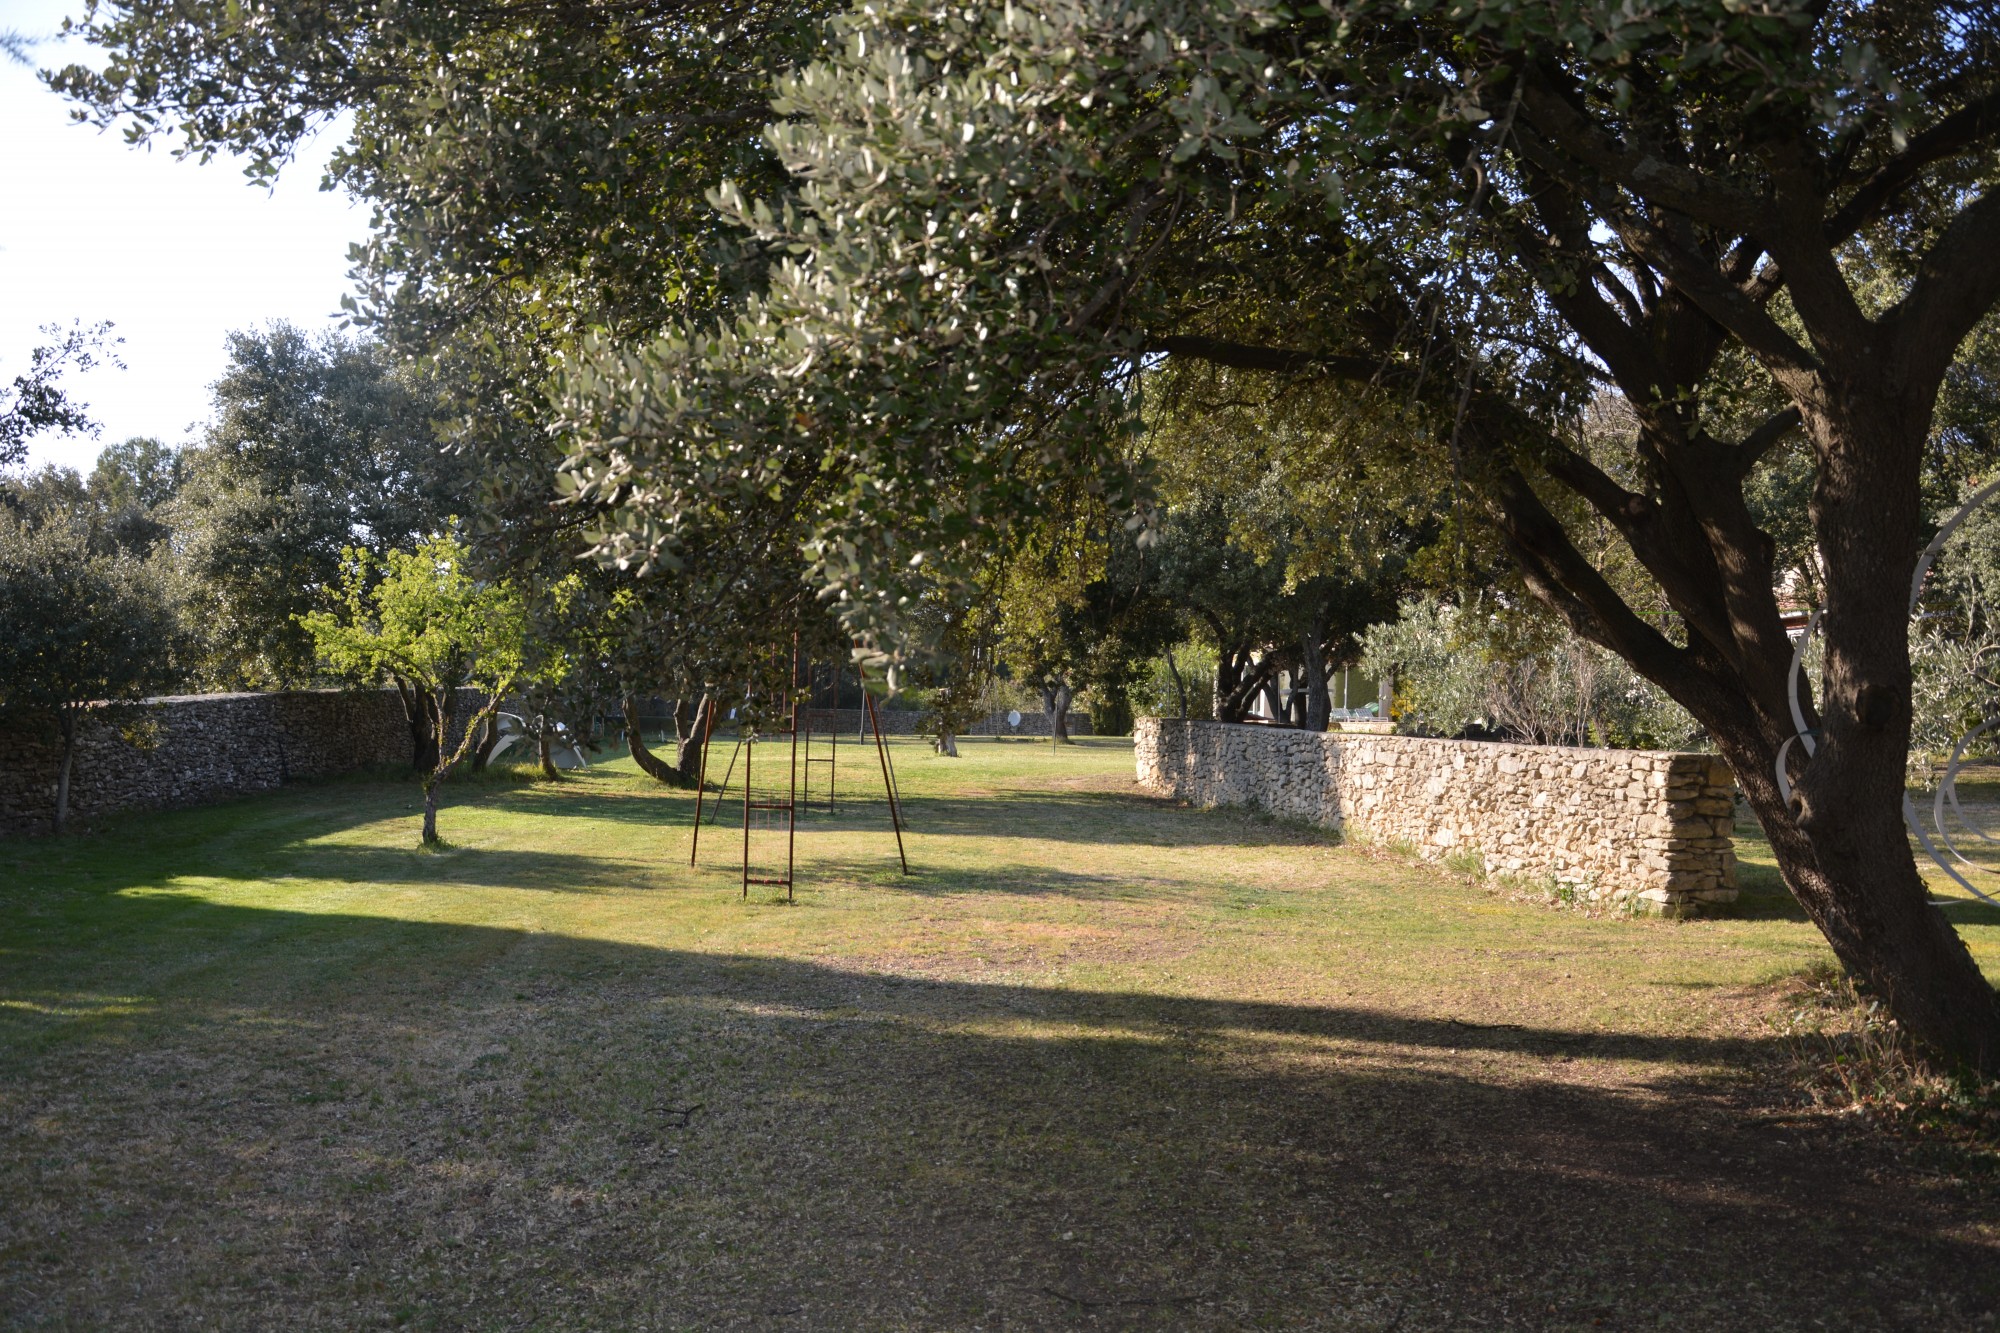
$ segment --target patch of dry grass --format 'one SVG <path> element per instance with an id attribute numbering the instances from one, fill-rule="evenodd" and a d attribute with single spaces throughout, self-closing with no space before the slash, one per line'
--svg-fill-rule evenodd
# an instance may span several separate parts
<path id="1" fill-rule="evenodd" d="M 442 817 L 450 852 L 416 853 L 414 791 L 389 782 L 333 783 L 215 809 L 132 819 L 92 840 L 6 844 L 0 857 L 0 1317 L 11 1326 L 577 1328 L 1972 1328 L 1995 1308 L 1993 1190 L 1964 1145 L 1898 1140 L 1841 1115 L 1803 1114 L 1790 1092 L 1789 979 L 1826 958 L 1810 929 L 1777 908 L 1705 923 L 1586 919 L 1336 845 L 1313 831 L 1176 807 L 1132 789 L 1129 745 L 969 741 L 957 762 L 899 743 L 914 875 L 898 875 L 883 809 L 872 799 L 806 822 L 797 903 L 737 893 L 740 826 L 705 833 L 701 869 L 686 867 L 690 801 L 617 766 L 563 783 L 460 787 Z M 871 792 L 871 753 L 842 747 L 847 791 Z"/>
<path id="2" fill-rule="evenodd" d="M 1774 1021 L 1786 1038 L 1802 1105 L 1824 1113 L 1872 1118 L 1907 1137 L 1948 1141 L 1968 1148 L 1967 1162 L 1991 1173 L 1995 1168 L 1994 1154 L 2000 1151 L 2000 1085 L 1963 1071 L 1946 1073 L 1924 1059 L 1877 999 L 1871 998 L 1831 963 L 1808 970 L 1782 989 L 1786 1007 Z"/>

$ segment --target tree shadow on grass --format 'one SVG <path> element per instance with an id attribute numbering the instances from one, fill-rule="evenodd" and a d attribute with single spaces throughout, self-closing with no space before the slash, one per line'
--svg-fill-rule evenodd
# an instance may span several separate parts
<path id="1" fill-rule="evenodd" d="M 1181 883 L 1133 871 L 1107 874 L 1065 870 L 1033 862 L 988 860 L 977 866 L 944 866 L 925 859 L 921 838 L 911 837 L 909 874 L 903 873 L 886 825 L 881 832 L 887 844 L 879 854 L 827 855 L 805 845 L 798 869 L 799 886 L 836 881 L 864 884 L 876 890 L 923 895 L 985 894 L 989 893 L 1099 901 L 1153 899 L 1185 888 Z M 704 866 L 716 868 L 705 856 Z"/>
<path id="2" fill-rule="evenodd" d="M 1124 791 L 1002 786 L 973 796 L 909 794 L 900 802 L 906 828 L 914 834 L 939 837 L 1012 838 L 1142 847 L 1283 846 L 1338 842 L 1338 832 L 1241 809 L 1201 810 L 1135 789 Z M 511 811 L 547 817 L 576 817 L 661 827 L 693 827 L 695 793 L 666 787 L 601 791 L 540 784 L 496 794 L 491 800 Z M 863 790 L 862 795 L 841 795 L 834 817 L 801 809 L 801 828 L 860 829 L 889 826 L 888 802 L 878 790 Z M 741 826 L 741 790 L 734 787 L 719 797 L 712 787 L 703 801 L 703 832 Z"/>
<path id="3" fill-rule="evenodd" d="M 136 838 L 129 849 L 112 855 L 92 846 L 70 849 L 73 858 L 55 856 L 36 862 L 19 861 L 11 893 L 0 890 L 0 910 L 9 899 L 32 901 L 47 883 L 84 883 L 92 892 L 115 893 L 130 889 L 171 889 L 181 880 L 287 883 L 291 881 L 391 887 L 404 884 L 533 890 L 539 892 L 590 893 L 631 888 L 636 879 L 657 875 L 657 864 L 648 860 L 524 848 L 458 845 L 450 843 L 451 822 L 440 819 L 448 839 L 441 849 L 424 849 L 417 841 L 413 822 L 409 846 L 389 847 L 329 840 L 351 827 L 371 820 L 322 816 L 321 810 L 278 809 L 274 817 L 246 821 L 247 827 L 223 821 L 198 827 L 194 835 L 158 839 Z M 79 877 L 74 868 L 80 863 L 90 869 Z"/>
<path id="4" fill-rule="evenodd" d="M 1496 1027 L 1377 1010 L 909 978 L 792 959 L 656 949 L 530 932 L 207 906 L 172 920 L 160 900 L 111 896 L 91 950 L 19 949 L 0 983 L 0 1048 L 12 1151 L 0 1156 L 0 1318 L 20 1323 L 92 1322 L 111 1289 L 131 1323 L 468 1324 L 775 1326 L 1790 1328 L 1968 1327 L 2000 1298 L 1991 1244 L 1975 1239 L 1979 1201 L 1932 1187 L 1872 1138 L 1761 1117 L 1744 1089 L 1774 1052 L 1772 1041 Z M 209 961 L 145 976 L 163 947 Z"/>
<path id="5" fill-rule="evenodd" d="M 537 817 L 578 818 L 662 828 L 690 827 L 693 819 L 696 794 L 661 785 L 641 787 L 628 778 L 624 789 L 607 790 L 584 786 L 569 778 L 556 783 L 542 783 L 497 794 L 490 803 L 493 807 Z"/>
<path id="6" fill-rule="evenodd" d="M 320 880 L 352 885 L 420 883 L 428 885 L 515 889 L 565 893 L 594 893 L 631 888 L 635 877 L 652 874 L 654 868 L 645 862 L 581 854 L 510 848 L 449 846 L 438 851 L 317 843 L 291 849 L 278 865 L 257 876 Z"/>
<path id="7" fill-rule="evenodd" d="M 906 802 L 909 826 L 915 832 L 938 837 L 997 837 L 1153 848 L 1197 848 L 1222 845 L 1246 847 L 1325 845 L 1340 842 L 1338 831 L 1240 808 L 1201 809 L 1140 791 L 1004 789 L 974 798 L 919 799 Z"/>
<path id="8" fill-rule="evenodd" d="M 1738 919 L 1807 922 L 1809 918 L 1785 886 L 1781 875 L 1770 861 L 1771 853 L 1761 830 L 1753 824 L 1738 824 L 1734 834 L 1737 853 L 1738 900 L 1720 915 Z M 2000 926 L 2000 907 L 1953 891 L 1948 897 L 1933 888 L 1931 900 L 1954 926 Z M 1916 852 L 1919 872 L 1934 878 L 1938 875 L 1922 852 Z"/>
<path id="9" fill-rule="evenodd" d="M 1942 897 L 1934 894 L 1931 900 L 1954 926 L 2000 926 L 2000 906 L 1968 897 Z"/>

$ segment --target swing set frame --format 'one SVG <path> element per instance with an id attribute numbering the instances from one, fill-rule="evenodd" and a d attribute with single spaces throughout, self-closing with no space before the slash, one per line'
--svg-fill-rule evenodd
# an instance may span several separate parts
<path id="1" fill-rule="evenodd" d="M 747 708 L 755 689 L 746 681 L 744 720 L 708 822 L 719 814 L 739 757 L 743 765 L 741 890 L 746 901 L 751 884 L 785 888 L 787 902 L 795 900 L 797 822 L 801 804 L 811 813 L 811 774 L 814 763 L 827 766 L 826 814 L 837 814 L 835 780 L 839 728 L 837 718 L 841 670 L 835 666 L 833 696 L 836 725 L 830 729 L 831 754 L 823 759 L 812 756 L 811 664 L 805 663 L 806 695 L 803 706 L 799 684 L 801 660 L 795 635 L 791 653 L 789 686 L 784 698 L 787 726 L 764 737 L 749 727 Z M 910 874 L 904 842 L 898 786 L 873 696 L 867 691 L 864 674 L 858 666 L 865 723 L 873 735 L 891 816 L 902 874 Z M 755 746 L 788 737 L 790 741 L 786 799 L 757 800 L 751 776 Z M 751 840 L 754 812 L 773 820 L 782 814 L 786 832 L 786 863 L 784 876 L 752 875 Z M 719 701 L 711 694 L 701 724 L 701 744 L 695 816 L 689 866 L 696 866 L 706 798 L 706 775 Z M 806 788 L 803 799 L 800 792 L 802 769 Z"/>

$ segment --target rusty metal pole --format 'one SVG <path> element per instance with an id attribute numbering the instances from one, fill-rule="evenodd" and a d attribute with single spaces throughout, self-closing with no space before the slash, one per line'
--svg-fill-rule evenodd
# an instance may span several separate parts
<path id="1" fill-rule="evenodd" d="M 790 682 L 791 723 L 793 738 L 793 762 L 795 769 L 799 762 L 799 728 L 800 714 L 797 704 L 800 676 L 800 660 L 795 632 Z M 808 661 L 805 665 L 806 694 L 807 706 L 805 711 L 804 760 L 805 765 L 804 780 L 806 806 L 810 810 L 811 794 L 811 763 L 812 719 L 810 703 L 811 697 L 811 666 Z M 795 773 L 793 781 L 793 818 L 795 823 L 798 800 L 798 779 Z"/>
<path id="2" fill-rule="evenodd" d="M 708 822 L 712 824 L 719 818 L 720 806 L 727 792 L 728 785 L 733 778 L 734 768 L 743 748 L 743 741 L 740 726 L 739 736 L 733 748 L 729 763 L 726 767 L 724 779 L 718 788 L 717 805 L 710 810 Z"/>
<path id="3" fill-rule="evenodd" d="M 755 742 L 754 732 L 748 732 L 750 721 L 746 714 L 743 724 L 746 730 L 742 743 L 745 772 L 743 807 L 743 834 L 742 897 L 746 902 L 749 880 L 751 820 L 752 814 L 752 759 Z"/>
<path id="4" fill-rule="evenodd" d="M 867 717 L 873 727 L 894 829 L 902 872 L 909 873 L 902 835 L 899 808 L 885 743 L 879 720 L 879 713 L 875 707 L 872 697 L 866 693 L 864 681 L 863 699 Z"/>
<path id="5" fill-rule="evenodd" d="M 700 759 L 698 769 L 697 804 L 689 863 L 691 867 L 695 866 L 704 802 L 706 765 L 716 703 L 712 693 L 706 700 L 706 723 L 703 727 Z M 698 723 L 703 722 L 702 718 L 698 716 Z"/>
<path id="6" fill-rule="evenodd" d="M 792 738 L 790 772 L 790 794 L 787 808 L 788 824 L 786 885 L 788 902 L 794 901 L 795 855 L 799 768 L 799 724 L 800 716 L 797 679 L 799 666 L 798 641 L 795 633 L 788 693 L 790 697 Z"/>

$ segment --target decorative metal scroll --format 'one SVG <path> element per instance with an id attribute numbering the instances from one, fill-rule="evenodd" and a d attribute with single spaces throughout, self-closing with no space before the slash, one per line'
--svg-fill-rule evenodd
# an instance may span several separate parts
<path id="1" fill-rule="evenodd" d="M 2000 725 L 2000 716 L 1990 716 L 1961 736 L 1955 744 L 1932 803 L 1933 840 L 1907 791 L 1903 798 L 1904 821 L 1932 861 L 1958 885 L 1987 902 L 2000 905 L 2000 899 L 1974 885 L 1960 869 L 1989 874 L 2000 873 L 1974 863 L 1961 852 L 1950 828 L 1953 824 L 1988 843 L 2000 843 L 1971 822 L 1960 805 L 1956 783 L 1970 745 Z M 1788 700 L 1796 733 L 1782 744 L 1775 760 L 1775 774 L 1782 799 L 1789 805 L 1793 793 L 1786 763 L 1792 746 L 1797 743 L 1809 758 L 1817 752 L 1816 730 L 1806 725 L 1799 686 L 1808 645 L 1825 612 L 1815 612 L 1797 640 L 1788 673 Z M 1913 622 L 1928 573 L 1946 543 L 1981 504 L 2000 492 L 2000 479 L 1979 489 L 1943 524 L 1916 564 L 1911 583 L 1909 613 Z M 1940 841 L 1949 852 L 1949 858 L 1938 849 Z"/>

